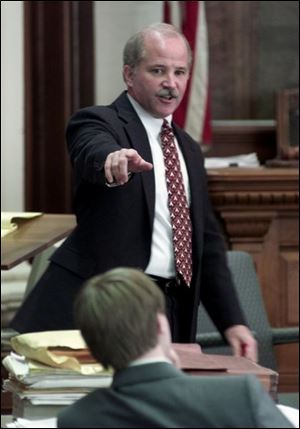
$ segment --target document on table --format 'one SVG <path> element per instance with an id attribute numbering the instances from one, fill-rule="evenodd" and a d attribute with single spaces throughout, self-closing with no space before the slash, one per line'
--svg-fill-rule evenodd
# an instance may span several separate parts
<path id="1" fill-rule="evenodd" d="M 42 215 L 44 213 L 38 212 L 1 212 L 1 238 L 14 231 L 18 228 L 18 224 L 25 221 L 30 220 L 34 218 Z"/>
<path id="2" fill-rule="evenodd" d="M 260 166 L 260 164 L 256 153 L 251 153 L 249 154 L 232 156 L 230 157 L 206 157 L 204 161 L 205 163 L 205 168 L 216 168 L 237 167 L 241 167 L 256 168 Z"/>
<path id="3" fill-rule="evenodd" d="M 294 427 L 299 428 L 299 410 L 295 408 L 289 406 L 278 404 L 277 405 L 277 406 L 279 409 L 281 411 Z"/>
<path id="4" fill-rule="evenodd" d="M 8 428 L 57 428 L 57 419 L 55 418 L 44 419 L 38 420 L 32 420 L 20 418 L 18 418 L 14 421 L 6 424 L 7 429 Z"/>
<path id="5" fill-rule="evenodd" d="M 79 330 L 61 330 L 59 331 L 49 331 L 29 333 L 17 335 L 11 338 L 11 345 L 14 351 L 27 358 L 44 364 L 51 367 L 75 371 L 84 375 L 105 375 L 106 373 L 111 376 L 111 371 L 105 371 L 103 367 L 95 359 L 87 348 Z M 20 357 L 15 356 L 16 360 L 19 359 L 21 366 L 22 362 Z"/>
<path id="6" fill-rule="evenodd" d="M 54 368 L 26 358 L 12 352 L 3 359 L 2 364 L 11 375 L 12 377 L 4 382 L 6 389 L 12 392 L 17 388 L 20 393 L 20 383 L 27 389 L 44 389 L 67 388 L 89 388 L 106 387 L 110 385 L 112 380 L 112 371 L 105 371 L 102 366 L 97 363 L 92 372 L 89 364 L 89 371 L 84 370 L 85 364 L 81 365 L 81 372 L 63 368 Z"/>

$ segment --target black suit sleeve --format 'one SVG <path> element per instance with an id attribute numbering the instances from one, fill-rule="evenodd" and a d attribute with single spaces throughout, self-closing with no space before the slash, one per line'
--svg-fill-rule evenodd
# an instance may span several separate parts
<path id="1" fill-rule="evenodd" d="M 109 153 L 122 149 L 118 141 L 118 135 L 110 124 L 104 117 L 109 116 L 111 118 L 114 114 L 112 110 L 104 107 L 96 106 L 82 109 L 73 115 L 68 124 L 66 134 L 67 145 L 74 171 L 76 184 L 78 187 L 82 180 L 94 184 L 105 184 L 104 169 L 104 163 Z"/>
<path id="2" fill-rule="evenodd" d="M 220 332 L 223 333 L 228 327 L 239 324 L 247 324 L 246 320 L 240 305 L 233 282 L 231 274 L 227 263 L 225 241 L 219 225 L 215 217 L 211 204 L 208 191 L 206 172 L 203 165 L 203 182 L 205 183 L 204 194 L 204 204 L 205 209 L 204 218 L 204 233 L 201 278 L 201 299 L 206 309 Z"/>

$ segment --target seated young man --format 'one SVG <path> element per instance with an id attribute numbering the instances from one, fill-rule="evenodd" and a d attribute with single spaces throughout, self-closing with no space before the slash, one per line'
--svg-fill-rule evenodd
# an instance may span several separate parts
<path id="1" fill-rule="evenodd" d="M 75 303 L 75 316 L 83 336 L 93 355 L 105 368 L 112 367 L 115 371 L 111 387 L 97 389 L 67 408 L 58 415 L 58 428 L 82 428 L 101 427 L 110 428 L 189 427 L 258 428 L 265 427 L 274 428 L 293 427 L 279 410 L 254 376 L 233 376 L 229 377 L 215 376 L 203 376 L 199 377 L 187 375 L 178 368 L 178 357 L 172 348 L 168 321 L 165 312 L 165 305 L 163 293 L 150 278 L 138 270 L 127 268 L 118 268 L 90 279 L 82 288 Z"/>

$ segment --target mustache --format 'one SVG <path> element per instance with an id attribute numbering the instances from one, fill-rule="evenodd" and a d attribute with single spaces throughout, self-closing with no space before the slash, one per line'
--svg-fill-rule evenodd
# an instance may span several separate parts
<path id="1" fill-rule="evenodd" d="M 177 90 L 176 89 L 168 88 L 162 88 L 157 94 L 158 96 L 163 97 L 167 97 L 178 98 L 179 96 L 179 94 Z"/>

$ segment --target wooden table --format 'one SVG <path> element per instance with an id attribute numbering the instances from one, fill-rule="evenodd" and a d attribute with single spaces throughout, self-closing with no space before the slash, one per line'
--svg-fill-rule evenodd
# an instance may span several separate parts
<path id="1" fill-rule="evenodd" d="M 251 254 L 255 263 L 269 320 L 272 327 L 299 326 L 299 170 L 294 168 L 233 168 L 208 169 L 208 182 L 210 195 L 214 210 L 225 234 L 229 250 L 238 250 L 245 251 Z M 279 392 L 299 392 L 299 344 L 277 344 L 275 349 L 279 373 Z"/>
<path id="2" fill-rule="evenodd" d="M 31 273 L 28 280 L 25 295 L 28 293 L 35 283 L 40 272 L 45 263 L 45 259 L 49 250 L 52 245 L 68 236 L 72 231 L 76 225 L 75 215 L 55 214 L 43 214 L 42 216 L 21 222 L 16 230 L 1 239 L 1 270 L 8 270 L 29 259 L 34 257 Z M 11 413 L 12 405 L 11 392 L 1 392 L 1 407 L 2 413 Z M 1 380 L 7 377 L 6 371 L 2 366 L 1 371 Z"/>
<path id="3" fill-rule="evenodd" d="M 19 225 L 17 230 L 9 234 L 1 239 L 1 270 L 8 270 L 21 263 L 35 256 L 70 234 L 76 225 L 75 215 L 57 214 L 43 214 L 42 216 L 23 222 Z"/>

